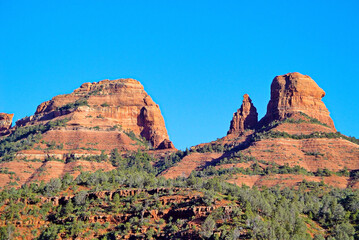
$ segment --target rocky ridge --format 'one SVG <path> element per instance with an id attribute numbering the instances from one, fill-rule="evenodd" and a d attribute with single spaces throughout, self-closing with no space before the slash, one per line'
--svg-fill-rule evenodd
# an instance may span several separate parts
<path id="1" fill-rule="evenodd" d="M 258 123 L 256 109 L 248 95 L 244 94 L 242 106 L 233 115 L 227 136 L 211 142 L 200 144 L 191 148 L 191 153 L 182 158 L 180 162 L 161 173 L 165 178 L 188 177 L 194 170 L 201 176 L 208 174 L 211 176 L 216 174 L 225 175 L 231 173 L 228 177 L 230 183 L 246 184 L 260 186 L 273 186 L 274 182 L 279 183 L 281 174 L 273 182 L 266 180 L 272 177 L 266 175 L 267 169 L 276 166 L 274 172 L 280 172 L 283 167 L 290 168 L 280 174 L 289 173 L 295 169 L 303 169 L 304 173 L 299 177 L 289 181 L 282 181 L 283 185 L 294 186 L 304 179 L 311 179 L 311 181 L 324 181 L 330 185 L 344 187 L 351 186 L 357 188 L 359 184 L 349 176 L 359 169 L 359 153 L 358 140 L 343 135 L 336 131 L 328 110 L 322 100 L 326 93 L 308 76 L 296 72 L 274 77 L 271 86 L 271 95 L 266 114 Z M 258 181 L 252 183 L 249 177 L 241 177 L 243 181 L 231 179 L 231 174 L 247 174 L 253 175 L 257 175 Z M 328 172 L 325 179 L 321 172 L 324 168 Z M 349 171 L 344 176 L 342 171 Z M 337 179 L 340 183 L 330 180 Z"/>
<path id="2" fill-rule="evenodd" d="M 358 169 L 359 149 L 356 140 L 338 133 L 326 107 L 321 100 L 325 93 L 310 77 L 296 72 L 274 77 L 271 87 L 271 98 L 269 102 L 266 115 L 258 122 L 258 113 L 249 96 L 245 94 L 240 108 L 234 113 L 227 136 L 209 143 L 204 143 L 193 147 L 184 154 L 176 155 L 174 145 L 169 139 L 159 107 L 151 99 L 138 81 L 132 79 L 106 80 L 95 83 L 85 83 L 71 94 L 61 95 L 39 105 L 34 115 L 17 121 L 16 126 L 6 131 L 15 131 L 21 128 L 52 125 L 41 132 L 41 138 L 31 137 L 33 144 L 17 150 L 15 159 L 34 161 L 25 174 L 16 170 L 17 165 L 10 162 L 0 163 L 0 167 L 23 175 L 18 182 L 22 184 L 33 179 L 49 181 L 52 176 L 60 177 L 67 173 L 78 174 L 72 161 L 83 164 L 85 169 L 96 169 L 111 170 L 117 166 L 106 160 L 98 165 L 85 166 L 84 162 L 89 161 L 101 162 L 105 154 L 108 158 L 114 149 L 118 149 L 125 158 L 127 153 L 143 150 L 153 157 L 151 164 L 159 171 L 155 173 L 167 178 L 186 177 L 191 175 L 192 171 L 205 172 L 214 167 L 211 171 L 223 171 L 219 169 L 235 169 L 242 168 L 253 175 L 262 174 L 274 164 L 276 172 L 284 166 L 290 167 L 288 174 L 298 167 L 304 169 L 308 177 L 323 169 L 334 172 L 347 171 L 353 172 Z M 341 178 L 341 186 L 359 186 L 346 175 Z M 11 176 L 3 176 L 1 186 L 11 183 Z M 46 168 L 47 175 L 37 176 L 39 171 Z M 259 167 L 254 173 L 252 167 L 260 161 Z M 148 148 L 147 141 L 155 148 Z M 241 170 L 235 174 L 246 174 Z M 270 181 L 265 180 L 266 184 L 271 185 Z M 52 124 L 60 120 L 60 124 Z M 320 180 L 320 176 L 312 179 Z M 54 163 L 54 159 L 61 162 Z"/>
<path id="3" fill-rule="evenodd" d="M 328 111 L 321 99 L 324 92 L 308 77 L 295 72 L 277 77 L 273 80 L 271 99 L 266 116 L 259 122 L 257 111 L 248 95 L 244 95 L 241 108 L 235 113 L 227 136 L 208 143 L 200 144 L 184 151 L 176 151 L 166 132 L 158 107 L 144 92 L 135 80 L 102 81 L 98 83 L 85 83 L 71 94 L 58 96 L 39 105 L 35 115 L 18 121 L 15 127 L 1 131 L 6 135 L 0 139 L 0 187 L 4 189 L 0 197 L 3 204 L 0 210 L 0 235 L 11 239 L 11 234 L 23 239 L 87 239 L 91 238 L 108 239 L 200 239 L 233 239 L 270 239 L 274 236 L 286 236 L 282 239 L 322 239 L 334 236 L 338 239 L 350 239 L 358 228 L 357 205 L 359 182 L 359 140 L 336 132 Z M 148 140 L 156 149 L 145 146 Z M 341 218 L 347 222 L 338 225 Z"/>
<path id="4" fill-rule="evenodd" d="M 161 145 L 161 148 L 174 148 L 173 144 L 169 144 L 169 138 L 161 112 L 159 107 L 145 91 L 141 83 L 133 79 L 119 79 L 117 80 L 105 80 L 98 82 L 83 84 L 71 94 L 59 95 L 48 101 L 41 103 L 33 116 L 24 118 L 17 121 L 15 128 L 40 124 L 45 124 L 49 121 L 53 121 L 57 119 L 68 119 L 66 131 L 66 138 L 71 138 L 80 132 L 89 129 L 101 131 L 116 127 L 127 132 L 143 138 L 150 142 L 155 149 Z"/>

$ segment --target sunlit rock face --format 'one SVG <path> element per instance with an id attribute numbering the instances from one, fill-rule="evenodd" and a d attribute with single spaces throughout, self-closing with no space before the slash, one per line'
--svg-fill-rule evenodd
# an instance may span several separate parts
<path id="1" fill-rule="evenodd" d="M 296 72 L 274 77 L 271 87 L 271 97 L 267 107 L 267 112 L 265 116 L 261 121 L 261 123 L 269 123 L 275 120 L 282 120 L 300 112 L 304 113 L 313 118 L 317 119 L 321 122 L 335 129 L 333 121 L 329 115 L 329 112 L 322 100 L 326 93 L 317 85 L 315 81 L 308 76 Z"/>
<path id="2" fill-rule="evenodd" d="M 48 101 L 41 103 L 33 116 L 21 119 L 15 124 L 18 126 L 32 125 L 58 118 L 69 118 L 68 126 L 91 128 L 97 127 L 101 128 L 109 128 L 114 126 L 118 126 L 122 129 L 142 137 L 151 142 L 152 146 L 156 148 L 161 145 L 161 148 L 174 146 L 168 143 L 169 139 L 162 114 L 159 107 L 145 91 L 143 86 L 139 81 L 132 79 L 120 79 L 116 80 L 105 80 L 93 83 L 84 83 L 71 94 L 59 95 Z"/>
<path id="3" fill-rule="evenodd" d="M 243 97 L 243 101 L 240 109 L 239 109 L 233 114 L 233 118 L 230 124 L 230 128 L 227 134 L 239 134 L 243 133 L 246 129 L 251 129 L 255 127 L 258 121 L 258 115 L 257 111 L 247 93 Z"/>

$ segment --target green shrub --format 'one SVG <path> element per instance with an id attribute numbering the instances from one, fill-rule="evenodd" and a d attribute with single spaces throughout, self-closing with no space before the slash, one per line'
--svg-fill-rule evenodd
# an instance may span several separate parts
<path id="1" fill-rule="evenodd" d="M 69 103 L 59 108 L 58 109 L 58 110 L 63 111 L 77 108 L 81 106 L 89 106 L 87 100 L 88 99 L 80 99 L 78 100 L 73 103 Z"/>

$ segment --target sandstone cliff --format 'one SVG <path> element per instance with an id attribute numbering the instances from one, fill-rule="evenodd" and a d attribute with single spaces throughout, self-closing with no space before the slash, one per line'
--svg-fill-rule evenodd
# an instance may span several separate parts
<path id="1" fill-rule="evenodd" d="M 313 79 L 306 75 L 295 72 L 275 77 L 271 85 L 271 97 L 267 107 L 267 112 L 265 116 L 261 121 L 261 123 L 266 124 L 276 120 L 282 120 L 300 112 L 304 113 L 313 118 L 317 119 L 321 122 L 335 129 L 333 121 L 329 115 L 329 112 L 325 105 L 321 99 L 325 96 L 325 92 L 319 87 Z"/>
<path id="2" fill-rule="evenodd" d="M 74 130 L 85 129 L 95 129 L 105 130 L 110 128 L 117 127 L 125 131 L 134 133 L 135 135 L 140 136 L 151 142 L 152 146 L 156 148 L 164 141 L 161 148 L 174 146 L 168 143 L 169 139 L 163 118 L 159 107 L 145 91 L 141 83 L 133 79 L 120 79 L 116 80 L 105 80 L 93 83 L 85 83 L 71 94 L 60 95 L 55 97 L 51 100 L 40 104 L 33 116 L 21 119 L 16 122 L 16 127 L 46 123 L 47 121 L 59 118 L 66 118 L 70 120 L 66 124 Z M 72 134 L 69 130 L 67 133 Z"/>
<path id="3" fill-rule="evenodd" d="M 19 186 L 26 182 L 46 180 L 68 173 L 74 174 L 76 169 L 81 166 L 92 171 L 99 169 L 113 170 L 118 164 L 102 158 L 104 153 L 108 155 L 116 147 L 123 158 L 128 157 L 133 151 L 144 150 L 152 157 L 151 164 L 165 178 L 188 177 L 194 170 L 200 172 L 198 176 L 228 175 L 231 183 L 261 186 L 271 186 L 279 182 L 293 186 L 304 180 L 320 182 L 322 180 L 331 185 L 343 187 L 350 186 L 359 186 L 359 181 L 349 177 L 359 169 L 359 140 L 345 136 L 337 132 L 327 109 L 321 100 L 325 93 L 310 77 L 297 73 L 291 73 L 274 78 L 271 88 L 271 97 L 266 115 L 259 123 L 257 111 L 248 95 L 244 95 L 242 105 L 233 115 L 228 135 L 215 141 L 194 146 L 189 150 L 172 154 L 175 149 L 168 137 L 163 118 L 158 107 L 148 95 L 138 81 L 132 79 L 106 80 L 96 83 L 86 83 L 70 94 L 57 96 L 50 100 L 39 105 L 34 115 L 20 120 L 10 131 L 16 133 L 15 129 L 22 126 L 41 125 L 22 129 L 16 135 L 25 137 L 5 140 L 0 147 L 0 154 L 7 160 L 0 163 L 0 168 L 16 173 L 19 177 Z M 345 175 L 339 178 L 328 176 L 323 180 L 323 169 Z M 11 182 L 11 175 L 0 174 L 0 187 Z M 156 150 L 148 148 L 147 141 L 151 141 Z M 285 181 L 280 177 L 284 175 L 291 179 Z M 59 124 L 55 124 L 56 120 L 61 120 Z M 20 165 L 28 166 L 23 169 Z"/>
<path id="4" fill-rule="evenodd" d="M 230 130 L 229 128 L 228 134 L 239 134 L 243 133 L 246 129 L 252 129 L 257 125 L 258 119 L 258 115 L 257 111 L 247 93 L 243 96 L 243 100 L 241 108 L 237 110 L 238 111 L 233 114 L 233 118 L 230 125 Z"/>
<path id="5" fill-rule="evenodd" d="M 318 182 L 323 181 L 330 185 L 339 187 L 356 186 L 357 182 L 347 175 L 340 177 L 328 174 L 323 178 L 320 173 L 321 169 L 337 172 L 349 170 L 355 172 L 359 167 L 359 140 L 345 136 L 337 132 L 327 109 L 322 100 L 325 94 L 323 90 L 308 76 L 297 73 L 291 73 L 275 77 L 271 86 L 271 97 L 265 117 L 257 123 L 257 111 L 248 95 L 244 95 L 241 108 L 234 113 L 227 136 L 208 143 L 200 144 L 191 148 L 192 153 L 185 156 L 176 164 L 160 174 L 167 178 L 175 178 L 181 176 L 187 177 L 194 171 L 199 171 L 198 176 L 222 174 L 227 175 L 231 182 L 240 185 L 244 183 L 250 186 L 270 186 L 281 184 L 288 186 L 295 186 L 305 179 Z M 286 171 L 279 170 L 286 167 L 298 169 L 302 168 L 311 173 L 315 173 L 315 177 L 309 177 L 305 174 L 291 175 L 287 172 L 287 180 L 281 179 Z M 272 172 L 281 173 L 273 177 L 270 170 L 275 164 L 278 169 Z M 255 175 L 255 168 L 263 169 L 262 175 Z M 241 173 L 233 177 L 231 173 Z M 251 131 L 244 131 L 251 128 Z"/>

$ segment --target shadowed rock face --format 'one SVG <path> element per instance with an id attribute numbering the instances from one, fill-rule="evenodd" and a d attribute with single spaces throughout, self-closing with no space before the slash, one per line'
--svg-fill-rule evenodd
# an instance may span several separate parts
<path id="1" fill-rule="evenodd" d="M 145 91 L 141 83 L 133 79 L 119 79 L 117 80 L 104 80 L 99 82 L 82 84 L 80 88 L 76 89 L 74 93 L 56 96 L 52 100 L 41 103 L 38 107 L 34 115 L 17 121 L 16 125 L 19 126 L 38 124 L 60 117 L 69 119 L 68 126 L 81 127 L 89 129 L 97 127 L 106 129 L 115 126 L 119 126 L 124 130 L 141 136 L 152 143 L 153 147 L 157 148 L 165 139 L 167 144 L 169 138 L 167 132 L 162 114 L 158 106 Z"/>
<path id="2" fill-rule="evenodd" d="M 282 120 L 300 112 L 304 113 L 311 117 L 315 118 L 329 126 L 335 129 L 333 121 L 329 115 L 329 112 L 325 105 L 321 99 L 325 96 L 325 92 L 317 85 L 315 81 L 308 76 L 295 72 L 275 77 L 271 85 L 271 98 L 267 107 L 267 112 L 265 116 L 261 121 L 261 123 L 266 124 L 276 120 Z"/>
<path id="3" fill-rule="evenodd" d="M 258 115 L 257 111 L 247 93 L 243 96 L 243 100 L 241 108 L 237 110 L 238 111 L 233 114 L 233 118 L 230 125 L 230 128 L 227 134 L 239 134 L 243 133 L 245 129 L 250 129 L 254 128 L 257 124 L 258 120 Z"/>
<path id="4" fill-rule="evenodd" d="M 173 144 L 170 140 L 164 139 L 166 140 L 163 140 L 159 146 L 156 148 L 161 149 L 173 149 L 175 148 Z"/>
<path id="5" fill-rule="evenodd" d="M 12 122 L 12 120 L 14 116 L 14 114 L 12 114 L 0 113 L 0 131 L 9 130 L 7 129 L 11 128 Z"/>

